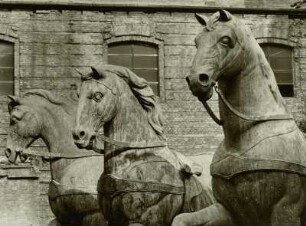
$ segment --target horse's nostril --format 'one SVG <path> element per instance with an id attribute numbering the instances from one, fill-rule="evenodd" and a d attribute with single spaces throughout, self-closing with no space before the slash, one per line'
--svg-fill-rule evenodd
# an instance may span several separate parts
<path id="1" fill-rule="evenodd" d="M 79 137 L 84 137 L 85 136 L 85 132 L 84 131 L 80 131 L 79 135 L 81 136 Z"/>
<path id="2" fill-rule="evenodd" d="M 187 75 L 186 80 L 187 82 L 190 87 L 190 80 L 188 76 Z"/>
<path id="3" fill-rule="evenodd" d="M 199 80 L 200 82 L 205 84 L 208 83 L 209 79 L 209 76 L 206 74 L 202 73 L 200 74 L 199 75 Z"/>

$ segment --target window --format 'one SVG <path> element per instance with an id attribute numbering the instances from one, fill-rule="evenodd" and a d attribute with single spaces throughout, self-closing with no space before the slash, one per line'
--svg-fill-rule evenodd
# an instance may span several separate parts
<path id="1" fill-rule="evenodd" d="M 293 78 L 292 55 L 292 48 L 288 46 L 278 44 L 274 44 L 268 43 L 270 44 L 261 44 L 261 46 L 265 54 L 267 59 L 270 64 L 273 71 L 275 75 L 278 86 L 282 96 L 287 97 L 294 97 Z"/>
<path id="2" fill-rule="evenodd" d="M 9 42 L 1 41 L 0 42 L 0 95 L 13 95 L 14 93 L 14 44 Z"/>
<path id="3" fill-rule="evenodd" d="M 156 45 L 142 42 L 122 42 L 118 43 L 109 44 L 108 49 L 108 63 L 110 64 L 122 66 L 126 67 L 130 69 L 139 76 L 147 80 L 152 88 L 155 94 L 159 96 L 159 84 L 158 53 L 158 49 Z"/>

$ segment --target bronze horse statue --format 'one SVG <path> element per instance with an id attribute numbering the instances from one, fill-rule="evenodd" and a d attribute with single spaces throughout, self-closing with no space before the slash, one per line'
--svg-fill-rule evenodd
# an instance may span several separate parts
<path id="1" fill-rule="evenodd" d="M 195 39 L 197 50 L 192 66 L 191 73 L 186 79 L 192 92 L 204 105 L 215 121 L 222 126 L 225 138 L 218 148 L 212 160 L 211 169 L 213 193 L 218 202 L 224 206 L 231 214 L 237 225 L 305 225 L 306 185 L 306 142 L 301 132 L 287 109 L 278 88 L 274 74 L 261 49 L 254 38 L 250 30 L 237 18 L 226 11 L 222 10 L 207 18 L 196 14 L 197 20 L 204 26 L 203 30 Z M 216 117 L 206 102 L 211 98 L 214 87 L 219 97 L 220 119 Z M 198 218 L 202 217 L 199 211 Z"/>
<path id="2" fill-rule="evenodd" d="M 98 138 L 105 142 L 104 172 L 101 176 L 98 185 L 99 200 L 100 206 L 110 226 L 144 225 L 157 226 L 171 225 L 174 216 L 182 212 L 196 211 L 209 206 L 215 202 L 210 189 L 202 186 L 195 176 L 191 174 L 196 172 L 195 168 L 180 154 L 170 150 L 167 146 L 164 137 L 160 106 L 157 98 L 153 93 L 146 80 L 139 77 L 127 68 L 110 65 L 100 65 L 92 68 L 92 72 L 83 76 L 80 89 L 79 100 L 75 129 L 73 133 L 76 145 L 82 148 L 93 149 Z M 227 220 L 226 214 L 219 219 Z"/>
<path id="3" fill-rule="evenodd" d="M 51 172 L 52 180 L 49 185 L 49 191 L 48 196 L 51 209 L 60 225 L 101 226 L 107 225 L 99 207 L 97 199 L 96 185 L 103 169 L 103 155 L 99 155 L 93 151 L 80 151 L 74 144 L 71 132 L 74 124 L 74 120 L 76 113 L 76 101 L 71 99 L 55 96 L 49 91 L 37 89 L 26 92 L 22 98 L 14 96 L 8 96 L 12 100 L 9 104 L 10 123 L 9 132 L 7 139 L 7 147 L 6 154 L 9 159 L 14 162 L 18 154 L 22 156 L 31 155 L 40 156 L 50 161 Z M 35 151 L 28 148 L 33 142 L 41 137 L 46 144 L 49 152 Z M 27 160 L 23 156 L 22 160 Z"/>

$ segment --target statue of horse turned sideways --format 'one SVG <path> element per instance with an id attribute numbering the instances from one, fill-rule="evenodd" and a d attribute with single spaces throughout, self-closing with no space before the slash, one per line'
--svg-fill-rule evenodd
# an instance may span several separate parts
<path id="1" fill-rule="evenodd" d="M 12 100 L 9 104 L 10 124 L 9 133 L 7 139 L 7 147 L 6 154 L 9 159 L 14 162 L 18 154 L 25 157 L 25 154 L 40 156 L 44 157 L 50 161 L 52 181 L 50 182 L 48 195 L 51 208 L 57 220 L 61 225 L 100 226 L 107 225 L 99 208 L 97 198 L 96 185 L 103 169 L 103 156 L 93 151 L 80 151 L 74 144 L 71 133 L 76 113 L 76 102 L 65 98 L 61 98 L 54 96 L 51 92 L 44 90 L 30 90 L 21 98 L 14 96 L 8 96 Z M 46 143 L 49 153 L 31 150 L 28 148 L 37 138 L 41 138 Z"/>
<path id="2" fill-rule="evenodd" d="M 124 67 L 109 65 L 100 65 L 91 69 L 92 73 L 82 76 L 82 83 L 79 96 L 79 102 L 76 120 L 76 125 L 73 135 L 76 143 L 79 147 L 91 149 L 95 146 L 97 138 L 103 140 L 105 144 L 104 172 L 101 176 L 98 185 L 99 200 L 100 206 L 110 226 L 144 225 L 153 226 L 162 226 L 171 225 L 174 216 L 182 212 L 196 211 L 212 205 L 214 200 L 210 189 L 202 186 L 195 176 L 189 174 L 196 173 L 197 169 L 182 155 L 168 149 L 164 137 L 160 106 L 156 97 L 146 81 Z M 216 222 L 211 222 L 216 225 L 231 220 L 223 207 L 223 212 Z M 103 127 L 104 133 L 99 133 Z"/>
<path id="3" fill-rule="evenodd" d="M 215 154 L 211 166 L 212 184 L 214 195 L 219 203 L 223 205 L 232 215 L 237 225 L 305 225 L 306 185 L 306 141 L 286 107 L 277 85 L 274 74 L 261 49 L 254 38 L 250 30 L 239 20 L 226 11 L 222 10 L 212 15 L 209 19 L 197 14 L 196 19 L 204 26 L 203 30 L 196 38 L 197 53 L 194 58 L 191 73 L 186 79 L 192 92 L 204 105 L 215 121 L 223 127 L 225 137 Z M 220 119 L 216 117 L 206 102 L 212 95 L 214 86 L 219 97 Z M 192 225 L 193 219 L 185 215 L 184 221 Z M 191 217 L 200 219 L 203 215 L 194 213 Z"/>

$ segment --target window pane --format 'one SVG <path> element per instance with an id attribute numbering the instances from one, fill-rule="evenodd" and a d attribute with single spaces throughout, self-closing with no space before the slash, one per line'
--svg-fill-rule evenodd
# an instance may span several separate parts
<path id="1" fill-rule="evenodd" d="M 277 69 L 288 70 L 292 69 L 292 65 L 291 58 L 287 58 L 271 57 L 270 60 L 270 64 L 273 69 Z"/>
<path id="2" fill-rule="evenodd" d="M 113 56 L 115 55 L 110 55 L 109 57 L 108 55 L 108 60 L 109 64 L 117 65 L 126 67 L 131 68 L 132 68 L 132 56 L 130 55 L 119 55 Z"/>
<path id="3" fill-rule="evenodd" d="M 0 58 L 0 66 L 8 67 L 12 67 L 14 66 L 14 62 L 13 58 L 14 60 L 12 53 L 6 53 L 8 54 L 1 53 Z"/>
<path id="4" fill-rule="evenodd" d="M 125 44 L 119 44 L 121 45 L 117 45 L 109 46 L 108 53 L 111 54 L 132 54 L 132 49 L 131 45 Z"/>
<path id="5" fill-rule="evenodd" d="M 275 74 L 276 79 L 278 84 L 292 84 L 293 82 L 293 80 L 291 72 L 280 72 L 276 71 Z"/>
<path id="6" fill-rule="evenodd" d="M 14 77 L 14 69 L 12 68 L 1 68 L 0 66 L 0 81 L 13 81 Z"/>
<path id="7" fill-rule="evenodd" d="M 1 43 L 0 41 L 0 51 L 1 55 L 3 53 L 9 53 L 13 54 L 14 50 L 13 47 L 14 49 L 14 45 L 8 42 L 6 42 L 2 41 Z"/>
<path id="8" fill-rule="evenodd" d="M 134 54 L 136 55 L 140 54 L 145 55 L 157 55 L 158 53 L 158 49 L 155 47 L 144 44 L 140 44 L 138 45 L 133 45 Z"/>
<path id="9" fill-rule="evenodd" d="M 149 83 L 149 84 L 152 89 L 154 93 L 154 94 L 158 96 L 159 94 L 159 85 L 156 83 Z"/>
<path id="10" fill-rule="evenodd" d="M 275 57 L 287 57 L 291 56 L 291 49 L 288 49 L 288 48 L 275 45 L 271 46 L 270 45 L 269 52 L 270 56 Z"/>
<path id="11" fill-rule="evenodd" d="M 155 56 L 134 56 L 134 67 L 135 69 L 140 68 L 157 68 L 158 66 L 157 57 Z"/>
<path id="12" fill-rule="evenodd" d="M 280 92 L 283 97 L 292 97 L 294 96 L 294 92 L 293 85 L 280 85 L 278 86 L 280 91 Z"/>
<path id="13" fill-rule="evenodd" d="M 124 66 L 134 71 L 138 76 L 143 78 L 147 80 L 151 84 L 155 94 L 158 95 L 159 91 L 159 87 L 158 80 L 159 82 L 158 73 L 158 50 L 157 46 L 153 44 L 149 44 L 141 42 L 120 42 L 122 43 L 110 44 L 108 52 L 108 61 L 110 64 Z"/>
<path id="14" fill-rule="evenodd" d="M 294 95 L 293 81 L 292 62 L 292 48 L 287 46 L 276 44 L 262 44 L 261 46 L 264 51 L 274 73 L 282 96 L 287 97 L 293 97 Z"/>
<path id="15" fill-rule="evenodd" d="M 134 72 L 139 76 L 145 79 L 150 82 L 158 82 L 158 71 L 156 70 L 145 70 L 137 69 L 133 69 Z"/>
<path id="16" fill-rule="evenodd" d="M 10 95 L 14 94 L 14 86 L 13 82 L 8 83 L 4 83 L 0 82 L 0 95 Z"/>

